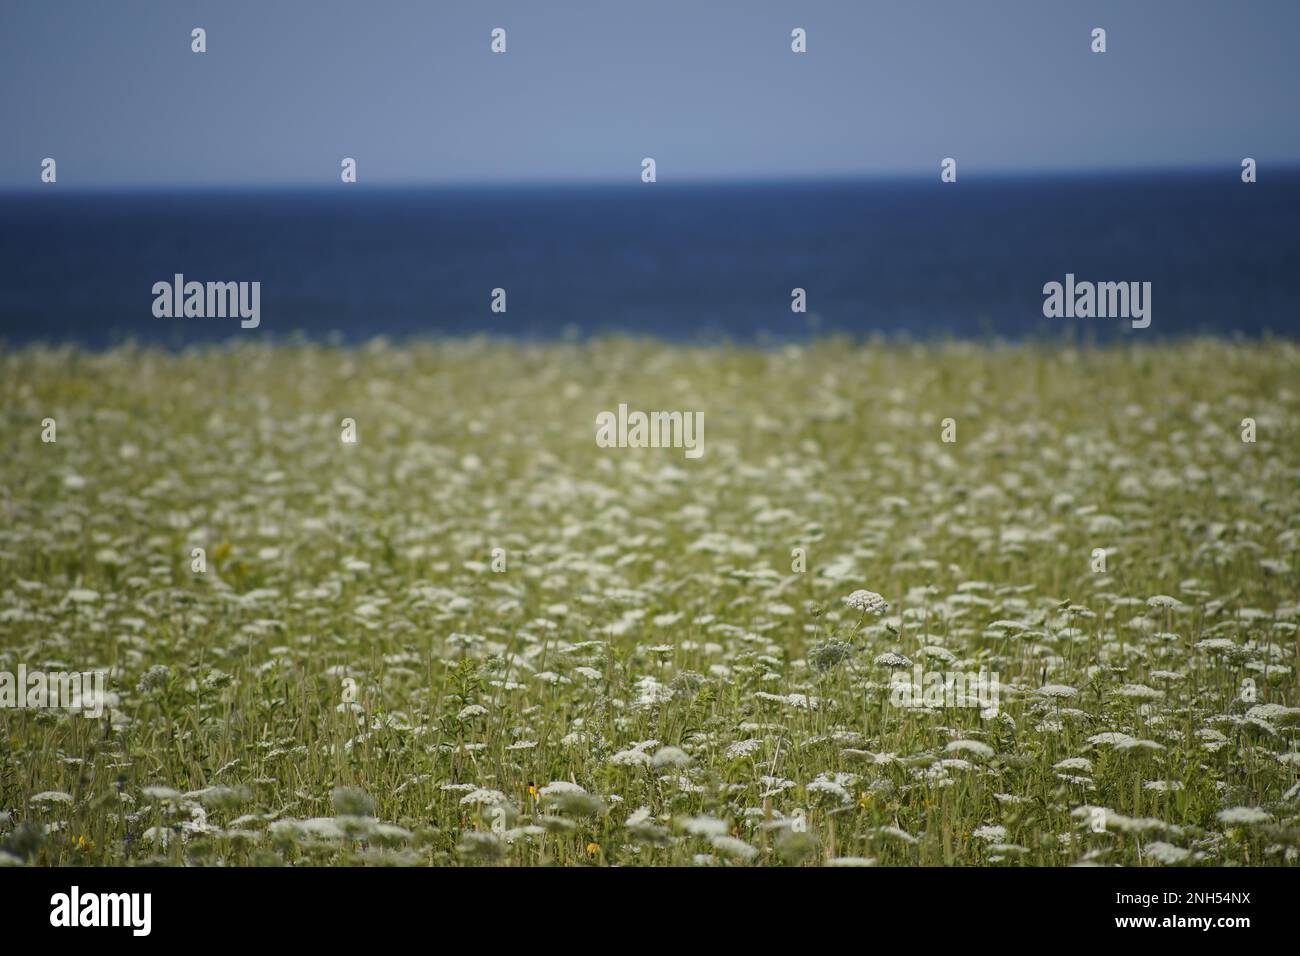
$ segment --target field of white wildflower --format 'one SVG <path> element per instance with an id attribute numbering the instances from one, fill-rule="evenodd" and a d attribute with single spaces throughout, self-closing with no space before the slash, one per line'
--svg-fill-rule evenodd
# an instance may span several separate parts
<path id="1" fill-rule="evenodd" d="M 818 344 L 770 350 L 606 340 L 546 346 L 473 341 L 336 348 L 304 344 L 216 346 L 187 352 L 30 348 L 0 353 L 0 673 L 105 670 L 101 716 L 10 701 L 0 713 L 0 862 L 11 864 L 864 865 L 1294 865 L 1300 858 L 1300 696 L 1296 677 L 1300 589 L 1300 351 L 1294 343 L 1199 340 L 1139 347 Z M 597 448 L 594 416 L 623 402 L 638 408 L 702 410 L 707 451 Z M 960 692 L 902 702 L 890 679 L 996 673 L 995 698 Z"/>

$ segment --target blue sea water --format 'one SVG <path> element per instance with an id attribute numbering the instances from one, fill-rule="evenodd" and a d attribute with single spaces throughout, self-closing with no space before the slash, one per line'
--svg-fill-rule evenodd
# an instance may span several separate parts
<path id="1" fill-rule="evenodd" d="M 0 197 L 0 339 L 108 345 L 128 339 L 171 346 L 235 337 L 303 335 L 354 342 L 374 337 L 484 333 L 535 338 L 612 332 L 684 340 L 791 341 L 826 333 L 912 337 L 1068 337 L 1077 340 L 1195 334 L 1300 335 L 1296 285 L 1300 278 L 1300 171 L 1262 173 L 1260 183 L 1242 184 L 1233 169 L 1210 173 L 976 178 L 788 183 L 402 188 L 349 185 L 307 190 L 76 192 L 59 185 Z M 1044 282 L 1063 281 L 1067 272 L 1084 281 L 1151 281 L 1152 326 L 1140 332 L 1118 319 L 1047 319 L 1042 314 Z M 178 273 L 197 281 L 260 281 L 261 326 L 245 332 L 234 318 L 154 318 L 152 285 Z M 808 314 L 794 314 L 789 306 L 793 287 L 807 289 Z M 507 289 L 507 312 L 491 312 L 491 290 Z"/>

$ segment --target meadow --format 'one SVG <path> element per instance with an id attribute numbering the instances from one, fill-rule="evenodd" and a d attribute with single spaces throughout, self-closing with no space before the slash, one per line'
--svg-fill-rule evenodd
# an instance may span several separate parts
<path id="1" fill-rule="evenodd" d="M 101 352 L 30 346 L 0 354 L 0 671 L 106 671 L 99 718 L 66 707 L 0 709 L 0 863 L 15 865 L 1294 865 L 1300 861 L 1300 688 L 1296 676 L 1300 598 L 1300 349 L 1294 342 L 1211 339 L 1098 347 L 826 341 L 768 350 L 612 339 L 535 345 L 485 340 L 210 346 L 176 354 L 128 345 Z M 595 417 L 619 406 L 704 412 L 706 451 L 597 447 Z M 924 673 L 998 675 L 996 701 L 960 692 L 904 705 L 892 683 Z"/>

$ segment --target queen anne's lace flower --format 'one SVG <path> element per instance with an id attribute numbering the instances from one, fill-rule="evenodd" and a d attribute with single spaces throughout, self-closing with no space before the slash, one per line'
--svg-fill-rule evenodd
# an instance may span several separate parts
<path id="1" fill-rule="evenodd" d="M 912 662 L 908 657 L 896 652 L 885 652 L 875 657 L 873 662 L 875 666 L 879 667 L 896 668 L 907 668 L 912 666 Z"/>
<path id="2" fill-rule="evenodd" d="M 1222 822 L 1229 825 L 1255 825 L 1270 822 L 1272 818 L 1269 814 L 1257 808 L 1240 806 L 1220 811 L 1217 818 Z"/>
<path id="3" fill-rule="evenodd" d="M 853 649 L 851 645 L 846 642 L 831 638 L 816 646 L 809 655 L 808 662 L 814 670 L 823 671 L 832 668 L 852 655 Z"/>
<path id="4" fill-rule="evenodd" d="M 852 609 L 876 615 L 884 615 L 889 609 L 889 605 L 882 596 L 874 592 L 863 589 L 859 589 L 842 599 L 844 604 Z"/>

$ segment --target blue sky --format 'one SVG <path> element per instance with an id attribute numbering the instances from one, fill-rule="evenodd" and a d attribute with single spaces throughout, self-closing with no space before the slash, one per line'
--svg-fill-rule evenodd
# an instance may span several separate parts
<path id="1" fill-rule="evenodd" d="M 61 186 L 324 184 L 337 182 L 341 158 L 356 157 L 362 183 L 637 180 L 642 156 L 657 159 L 659 180 L 937 173 L 940 158 L 957 157 L 960 176 L 1009 171 L 1236 165 L 1247 155 L 1267 166 L 1300 162 L 1300 3 L 1295 0 L 1095 0 L 708 0 L 509 0 L 310 0 L 85 0 L 5 0 L 0 49 L 0 188 L 36 186 L 43 157 L 56 158 Z M 489 52 L 490 30 L 508 30 L 508 53 Z M 794 26 L 808 30 L 808 54 L 789 51 Z M 1105 27 L 1109 52 L 1090 53 L 1090 31 Z M 207 29 L 208 53 L 191 53 L 190 30 Z"/>

